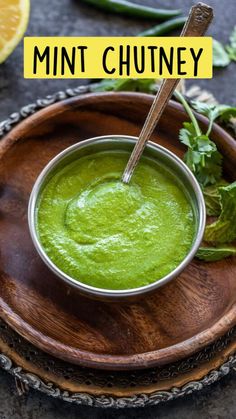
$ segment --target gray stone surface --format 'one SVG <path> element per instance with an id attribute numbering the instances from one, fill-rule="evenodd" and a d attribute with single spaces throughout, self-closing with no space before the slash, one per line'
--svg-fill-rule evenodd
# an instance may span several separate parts
<path id="1" fill-rule="evenodd" d="M 51 399 L 35 391 L 30 391 L 28 395 L 21 397 L 17 395 L 13 379 L 7 373 L 0 371 L 0 419 L 48 419 L 55 418 L 60 419 L 65 417 L 86 419 L 90 418 L 101 419 L 114 418 L 121 419 L 128 418 L 199 419 L 220 419 L 224 418 L 229 419 L 236 417 L 236 398 L 235 377 L 233 373 L 216 384 L 202 391 L 186 398 L 155 407 L 135 410 L 117 411 L 105 411 L 72 405 L 58 400 Z M 89 8 L 78 0 L 32 0 L 32 6 L 30 24 L 28 30 L 28 35 L 134 35 L 150 25 L 141 21 L 107 15 Z M 68 87 L 74 87 L 84 82 L 77 80 L 24 80 L 22 75 L 23 71 L 22 58 L 22 42 L 5 64 L 0 66 L 0 120 L 2 120 L 25 104 L 35 101 L 36 98 L 45 96 Z M 202 80 L 200 84 L 213 92 L 219 101 L 236 105 L 236 64 L 231 64 L 227 69 L 215 71 L 213 80 Z M 225 43 L 236 21 L 236 7 L 235 0 L 208 0 L 209 4 L 213 5 L 215 9 L 215 19 L 210 30 L 210 34 Z M 180 7 L 186 13 L 194 1 L 184 0 L 142 0 L 146 4 L 167 7 Z"/>

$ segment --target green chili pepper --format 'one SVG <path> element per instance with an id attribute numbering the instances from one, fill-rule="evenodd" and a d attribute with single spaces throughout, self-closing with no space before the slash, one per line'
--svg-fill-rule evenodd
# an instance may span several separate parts
<path id="1" fill-rule="evenodd" d="M 142 5 L 135 4 L 129 1 L 125 0 L 83 0 L 85 3 L 90 4 L 96 7 L 105 11 L 121 14 L 129 16 L 141 18 L 146 19 L 154 19 L 165 20 L 178 15 L 182 12 L 179 10 L 174 10 L 158 9 Z"/>
<path id="2" fill-rule="evenodd" d="M 162 23 L 151 28 L 138 34 L 138 36 L 150 37 L 155 36 L 160 36 L 164 34 L 166 34 L 175 29 L 182 28 L 185 23 L 187 18 L 185 17 L 177 17 Z"/>

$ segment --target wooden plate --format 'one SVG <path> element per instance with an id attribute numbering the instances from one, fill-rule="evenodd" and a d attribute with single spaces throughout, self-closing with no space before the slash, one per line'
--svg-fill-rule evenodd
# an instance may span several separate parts
<path id="1" fill-rule="evenodd" d="M 40 350 L 22 338 L 0 319 L 0 366 L 15 377 L 18 390 L 21 394 L 27 390 L 28 386 L 43 392 L 52 397 L 57 397 L 69 402 L 97 407 L 113 407 L 120 408 L 149 406 L 175 399 L 192 393 L 212 384 L 236 368 L 236 326 L 225 335 L 195 354 L 180 361 L 162 366 L 149 369 L 128 371 L 110 371 L 87 368 L 62 361 Z"/>
<path id="2" fill-rule="evenodd" d="M 89 137 L 106 134 L 124 134 L 137 135 L 144 120 L 152 101 L 152 97 L 144 94 L 118 93 L 86 95 L 59 102 L 36 113 L 19 124 L 1 141 L 0 148 L 1 165 L 0 170 L 0 285 L 0 316 L 21 335 L 38 347 L 59 358 L 86 366 L 107 369 L 134 369 L 158 366 L 181 359 L 199 350 L 229 330 L 236 322 L 236 263 L 234 259 L 208 264 L 195 261 L 176 279 L 152 296 L 133 304 L 111 304 L 93 301 L 79 295 L 63 283 L 50 272 L 37 255 L 30 238 L 27 223 L 27 207 L 29 195 L 35 180 L 39 173 L 52 157 L 69 145 Z M 167 147 L 180 156 L 184 153 L 177 138 L 179 129 L 186 116 L 180 105 L 171 101 L 160 123 L 158 131 L 153 136 L 153 140 Z M 214 126 L 212 136 L 225 158 L 227 176 L 235 178 L 236 146 L 233 139 L 219 127 Z M 202 125 L 206 125 L 206 120 L 201 116 Z"/>

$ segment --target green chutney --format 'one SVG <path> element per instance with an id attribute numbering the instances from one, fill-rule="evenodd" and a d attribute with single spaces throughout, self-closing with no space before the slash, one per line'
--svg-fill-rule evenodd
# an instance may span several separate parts
<path id="1" fill-rule="evenodd" d="M 37 229 L 40 241 L 45 251 L 53 263 L 65 273 L 77 280 L 94 287 L 115 290 L 130 289 L 147 285 L 163 277 L 176 268 L 185 257 L 191 247 L 195 231 L 194 214 L 189 200 L 185 194 L 183 185 L 179 184 L 172 173 L 151 159 L 143 157 L 135 171 L 129 185 L 123 184 L 120 179 L 129 157 L 128 152 L 118 150 L 113 152 L 100 152 L 80 158 L 67 164 L 55 172 L 43 189 L 37 205 Z"/>

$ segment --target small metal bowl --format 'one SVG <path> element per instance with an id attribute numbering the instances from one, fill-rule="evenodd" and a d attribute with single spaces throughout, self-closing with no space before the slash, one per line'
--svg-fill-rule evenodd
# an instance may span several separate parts
<path id="1" fill-rule="evenodd" d="M 148 285 L 139 288 L 120 290 L 113 290 L 98 288 L 88 285 L 72 278 L 57 267 L 50 259 L 44 250 L 41 244 L 37 233 L 36 224 L 36 215 L 37 203 L 44 186 L 59 168 L 81 157 L 95 152 L 113 150 L 127 150 L 131 152 L 137 139 L 136 137 L 117 135 L 111 135 L 92 138 L 73 145 L 60 153 L 48 163 L 39 176 L 34 186 L 30 197 L 28 211 L 28 219 L 31 236 L 35 247 L 42 259 L 51 270 L 64 281 L 71 286 L 75 287 L 79 292 L 87 296 L 95 299 L 119 301 L 122 300 L 132 300 L 154 291 L 179 275 L 182 271 L 190 262 L 197 251 L 203 237 L 206 217 L 204 200 L 202 192 L 197 181 L 191 172 L 181 159 L 165 148 L 152 142 L 148 142 L 144 151 L 144 155 L 156 160 L 172 171 L 176 176 L 177 182 L 183 185 L 192 207 L 196 224 L 195 227 L 195 234 L 191 248 L 185 258 L 174 270 L 164 277 Z"/>

